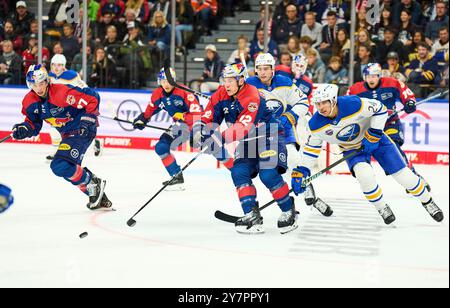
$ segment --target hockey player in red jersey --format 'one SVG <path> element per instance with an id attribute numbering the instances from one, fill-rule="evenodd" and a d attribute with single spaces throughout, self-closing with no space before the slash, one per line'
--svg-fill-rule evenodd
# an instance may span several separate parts
<path id="1" fill-rule="evenodd" d="M 86 151 L 96 136 L 97 131 L 100 99 L 97 93 L 89 88 L 82 88 L 59 84 L 50 84 L 48 73 L 44 66 L 40 64 L 30 66 L 26 76 L 26 82 L 31 91 L 24 97 L 22 104 L 22 112 L 25 117 L 25 122 L 14 125 L 12 135 L 14 139 L 19 140 L 39 135 L 44 121 L 56 128 L 62 137 L 61 143 L 50 166 L 55 175 L 63 178 L 78 188 L 89 197 L 88 209 L 94 210 L 104 208 L 111 208 L 112 204 L 104 193 L 106 182 L 96 176 L 88 169 L 81 166 Z"/>
<path id="2" fill-rule="evenodd" d="M 406 84 L 391 77 L 381 77 L 382 71 L 381 66 L 377 63 L 370 63 L 364 70 L 363 76 L 365 80 L 364 82 L 359 82 L 352 86 L 348 91 L 347 95 L 356 95 L 365 98 L 375 99 L 383 103 L 387 107 L 388 111 L 389 117 L 384 130 L 387 135 L 393 140 L 408 165 L 408 160 L 407 156 L 401 148 L 405 141 L 403 127 L 399 117 L 396 113 L 396 104 L 399 100 L 404 106 L 404 111 L 408 114 L 416 112 L 416 99 L 414 93 L 408 88 Z M 411 170 L 425 181 L 417 172 L 410 162 L 409 165 Z M 428 191 L 432 191 L 428 183 L 426 184 Z"/>
<path id="3" fill-rule="evenodd" d="M 298 228 L 297 221 L 297 213 L 295 209 L 294 200 L 290 195 L 289 188 L 281 175 L 287 171 L 287 152 L 284 137 L 284 131 L 279 121 L 275 119 L 272 112 L 267 108 L 265 100 L 260 96 L 257 88 L 245 83 L 245 68 L 240 62 L 226 66 L 222 75 L 222 84 L 212 97 L 200 121 L 194 125 L 194 144 L 208 148 L 208 152 L 216 156 L 227 155 L 223 145 L 234 142 L 239 142 L 234 155 L 234 165 L 231 169 L 231 173 L 245 216 L 236 222 L 236 232 L 250 234 L 263 233 L 263 219 L 260 213 L 257 201 L 257 193 L 252 181 L 258 174 L 261 180 L 270 191 L 282 211 L 278 224 L 281 233 L 285 234 Z M 228 128 L 221 133 L 218 127 L 226 121 Z"/>
<path id="4" fill-rule="evenodd" d="M 203 110 L 198 100 L 195 95 L 171 86 L 167 80 L 164 69 L 161 69 L 158 78 L 158 84 L 161 86 L 152 93 L 151 101 L 147 107 L 146 111 L 140 115 L 135 119 L 133 124 L 136 129 L 144 129 L 146 124 L 150 121 L 151 117 L 164 110 L 170 115 L 175 122 L 169 133 L 164 133 L 156 145 L 156 152 L 160 157 L 163 164 L 171 177 L 177 175 L 168 186 L 166 190 L 183 190 L 184 179 L 180 168 L 170 150 L 178 148 L 182 143 L 188 141 L 190 136 L 190 130 L 194 121 L 200 119 Z M 172 76 L 176 78 L 175 72 L 171 69 Z M 166 181 L 163 185 L 167 184 Z"/>

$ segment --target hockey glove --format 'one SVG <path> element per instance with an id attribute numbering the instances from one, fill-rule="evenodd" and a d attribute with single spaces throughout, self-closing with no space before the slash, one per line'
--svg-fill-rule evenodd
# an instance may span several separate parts
<path id="1" fill-rule="evenodd" d="M 292 176 L 291 184 L 293 191 L 297 196 L 300 194 L 304 193 L 307 187 L 303 185 L 305 179 L 310 176 L 311 173 L 309 169 L 305 167 L 297 167 L 299 168 L 294 168 L 291 176 Z"/>
<path id="2" fill-rule="evenodd" d="M 371 154 L 376 150 L 377 150 L 379 146 L 379 142 L 381 139 L 384 131 L 380 130 L 371 128 L 370 129 L 366 131 L 364 139 L 362 141 L 362 152 L 366 154 Z"/>
<path id="3" fill-rule="evenodd" d="M 148 124 L 149 119 L 146 119 L 144 113 L 142 113 L 133 121 L 133 125 L 134 129 L 136 129 L 143 130 L 146 126 L 147 122 Z"/>
<path id="4" fill-rule="evenodd" d="M 88 139 L 95 138 L 97 131 L 97 117 L 94 115 L 85 115 L 81 117 L 79 133 L 81 137 L 88 138 Z"/>
<path id="5" fill-rule="evenodd" d="M 406 102 L 404 107 L 404 111 L 408 114 L 414 113 L 417 109 L 416 104 L 416 102 L 412 100 L 410 100 Z"/>
<path id="6" fill-rule="evenodd" d="M 11 193 L 11 189 L 8 187 L 1 184 L 0 185 L 0 213 L 4 212 L 5 211 L 13 204 L 14 200 L 14 199 Z"/>
<path id="7" fill-rule="evenodd" d="M 13 132 L 13 138 L 17 140 L 21 140 L 23 139 L 32 137 L 34 133 L 34 131 L 32 127 L 29 123 L 25 122 L 24 123 L 18 124 L 15 125 L 12 130 Z"/>

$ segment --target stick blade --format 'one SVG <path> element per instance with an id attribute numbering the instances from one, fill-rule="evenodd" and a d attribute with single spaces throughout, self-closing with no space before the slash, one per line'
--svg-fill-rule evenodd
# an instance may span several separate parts
<path id="1" fill-rule="evenodd" d="M 217 218 L 219 220 L 230 223 L 235 223 L 241 218 L 236 216 L 235 216 L 224 213 L 220 211 L 216 211 L 214 215 L 216 219 Z"/>
<path id="2" fill-rule="evenodd" d="M 135 227 L 136 223 L 137 222 L 133 219 L 131 219 L 127 221 L 127 225 L 130 227 Z"/>

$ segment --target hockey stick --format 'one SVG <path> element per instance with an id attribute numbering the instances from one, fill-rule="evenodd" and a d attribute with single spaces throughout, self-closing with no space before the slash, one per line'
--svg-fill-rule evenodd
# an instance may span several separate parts
<path id="1" fill-rule="evenodd" d="M 206 147 L 201 151 L 190 161 L 176 174 L 157 192 L 154 196 L 137 211 L 127 222 L 128 227 L 134 227 L 136 224 L 136 220 L 133 219 L 149 204 L 167 187 L 173 182 L 176 177 L 184 171 L 208 149 L 208 147 Z"/>
<path id="2" fill-rule="evenodd" d="M 133 124 L 133 122 L 131 121 L 120 119 L 116 117 L 113 118 L 100 115 L 99 117 L 102 118 L 112 120 L 119 122 Z M 156 126 L 148 125 L 146 124 L 145 126 L 149 128 L 151 128 L 164 131 L 166 132 L 170 132 L 170 129 L 168 129 Z"/>
<path id="3" fill-rule="evenodd" d="M 164 66 L 165 75 L 170 85 L 176 88 L 178 88 L 185 91 L 193 94 L 197 96 L 202 97 L 209 100 L 210 98 L 210 96 L 204 94 L 179 84 L 176 82 L 171 74 L 169 65 L 166 63 Z"/>
<path id="4" fill-rule="evenodd" d="M 0 143 L 2 143 L 6 141 L 12 137 L 13 136 L 9 135 L 5 137 L 1 139 L 0 138 Z"/>
<path id="5" fill-rule="evenodd" d="M 349 159 L 350 159 L 359 154 L 362 150 L 363 149 L 360 149 L 346 156 L 327 167 L 315 174 L 307 178 L 302 185 L 302 186 L 306 187 L 313 181 L 324 174 L 325 174 L 332 169 L 342 163 Z M 215 217 L 220 220 L 231 223 L 236 223 L 236 222 L 243 217 L 239 217 L 230 215 L 218 210 L 218 211 L 215 212 Z M 273 200 L 259 208 L 260 212 L 261 211 L 273 204 L 276 203 L 276 200 Z M 293 192 L 293 188 L 289 192 L 289 193 Z"/>
<path id="6" fill-rule="evenodd" d="M 436 99 L 442 96 L 443 96 L 449 92 L 448 88 L 447 90 L 441 92 L 437 94 L 427 98 L 423 100 L 416 104 L 416 107 L 430 101 L 434 99 Z M 405 108 L 402 109 L 398 111 L 396 111 L 388 117 L 387 122 L 391 120 L 394 117 L 400 113 L 405 111 Z"/>

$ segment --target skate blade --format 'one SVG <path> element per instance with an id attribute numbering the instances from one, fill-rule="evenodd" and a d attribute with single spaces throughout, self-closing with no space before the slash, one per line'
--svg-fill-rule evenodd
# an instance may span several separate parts
<path id="1" fill-rule="evenodd" d="M 175 184 L 177 185 L 172 185 L 165 188 L 165 191 L 172 192 L 180 191 L 184 191 L 186 190 L 183 184 Z"/>
<path id="2" fill-rule="evenodd" d="M 106 180 L 102 180 L 101 188 L 99 196 L 96 202 L 88 204 L 88 208 L 92 210 L 92 209 L 96 208 L 101 201 L 105 192 L 106 182 Z"/>
<path id="3" fill-rule="evenodd" d="M 91 211 L 96 212 L 116 212 L 117 210 L 115 208 L 111 207 L 109 208 L 104 207 L 96 209 L 91 209 Z"/>
<path id="4" fill-rule="evenodd" d="M 297 221 L 294 225 L 286 227 L 280 228 L 280 233 L 284 235 L 285 234 L 289 233 L 296 230 L 299 226 L 298 227 Z"/>
<path id="5" fill-rule="evenodd" d="M 240 234 L 252 235 L 263 234 L 265 233 L 265 231 L 262 225 L 255 225 L 257 226 L 252 226 L 252 227 L 248 229 L 246 226 L 241 226 L 235 227 L 237 232 Z"/>

